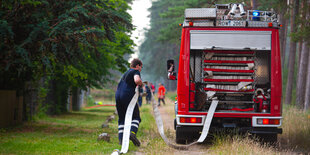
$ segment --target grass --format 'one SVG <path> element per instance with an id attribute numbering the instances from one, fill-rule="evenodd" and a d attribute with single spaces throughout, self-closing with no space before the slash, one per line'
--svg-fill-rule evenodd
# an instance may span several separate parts
<path id="1" fill-rule="evenodd" d="M 309 148 L 310 140 L 310 111 L 305 112 L 301 110 L 299 110 L 293 106 L 286 106 L 285 104 L 283 114 L 283 122 L 282 126 L 283 130 L 283 134 L 281 135 L 280 136 L 280 141 L 282 145 L 282 147 L 289 148 L 293 150 L 310 153 L 310 146 Z"/>
<path id="2" fill-rule="evenodd" d="M 299 110 L 292 106 L 285 106 L 283 109 L 283 125 L 282 123 L 283 134 L 280 134 L 278 140 L 278 146 L 270 146 L 264 145 L 255 139 L 245 136 L 235 135 L 231 136 L 227 135 L 216 135 L 216 138 L 211 143 L 202 144 L 198 145 L 199 149 L 197 149 L 194 147 L 187 151 L 177 151 L 166 146 L 163 140 L 154 139 L 149 141 L 154 145 L 146 149 L 146 154 L 167 154 L 171 153 L 178 154 L 201 154 L 202 152 L 210 154 L 310 154 L 310 148 L 309 146 L 310 142 L 310 112 L 304 112 Z M 173 101 L 168 101 L 166 107 L 161 108 L 165 108 L 167 113 L 173 113 L 173 106 L 168 107 L 169 105 L 173 105 Z M 175 131 L 166 131 L 166 135 L 172 142 L 175 137 Z M 173 96 L 173 92 L 168 92 L 169 95 Z"/>
<path id="3" fill-rule="evenodd" d="M 0 154 L 111 154 L 114 149 L 118 149 L 121 150 L 121 146 L 118 143 L 118 129 L 117 117 L 113 121 L 109 123 L 109 128 L 101 128 L 102 123 L 104 123 L 108 116 L 112 115 L 115 111 L 115 107 L 106 106 L 92 109 L 84 109 L 78 112 L 73 112 L 56 116 L 47 116 L 39 119 L 35 122 L 30 122 L 18 127 L 8 128 L 0 130 Z M 139 150 L 148 149 L 152 148 L 154 143 L 156 143 L 161 140 L 157 130 L 151 109 L 151 105 L 144 105 L 140 110 L 140 114 L 142 119 L 137 136 L 141 141 L 143 145 Z M 110 134 L 111 138 L 111 142 L 97 141 L 98 135 L 104 132 Z M 130 142 L 129 150 L 128 154 L 133 154 L 139 149 Z"/>
<path id="4" fill-rule="evenodd" d="M 177 92 L 167 92 L 166 94 L 166 98 L 167 96 L 170 100 L 175 101 L 177 96 L 176 93 Z M 174 103 L 174 102 L 173 101 L 173 103 Z"/>
<path id="5" fill-rule="evenodd" d="M 278 152 L 273 148 L 265 145 L 261 145 L 259 142 L 252 139 L 248 137 L 244 137 L 236 135 L 232 136 L 226 136 L 228 135 L 224 136 L 216 137 L 214 141 L 213 140 L 213 144 L 210 148 L 210 153 L 213 154 L 255 154 L 259 155 L 263 154 L 265 155 L 272 154 L 276 154 L 280 153 Z"/>
<path id="6" fill-rule="evenodd" d="M 18 127 L 4 129 L 0 129 L 0 154 L 111 154 L 114 149 L 122 149 L 118 144 L 117 125 L 117 117 L 113 121 L 109 123 L 109 128 L 100 128 L 101 124 L 105 122 L 106 118 L 114 113 L 116 107 L 100 107 L 92 109 L 84 109 L 79 112 L 74 112 L 61 115 L 41 118 L 34 122 L 30 122 Z M 258 142 L 249 138 L 236 135 L 234 136 L 228 136 L 224 135 L 216 137 L 212 143 L 202 144 L 190 147 L 190 150 L 186 151 L 175 150 L 167 146 L 161 138 L 158 132 L 152 112 L 152 106 L 144 104 L 140 109 L 140 114 L 142 119 L 137 136 L 142 143 L 141 147 L 136 147 L 130 142 L 129 150 L 128 154 L 134 154 L 138 153 L 147 154 L 239 154 L 296 154 L 309 153 L 310 135 L 310 112 L 303 112 L 293 107 L 285 106 L 283 110 L 283 134 L 279 136 L 279 147 L 274 148 L 269 146 L 262 145 Z M 98 135 L 104 132 L 109 133 L 111 137 L 111 142 L 97 141 Z M 163 106 L 168 114 L 173 114 L 173 101 L 166 99 L 167 103 L 165 107 Z M 173 142 L 175 137 L 174 129 L 165 131 L 167 137 Z M 168 94 L 174 95 L 169 92 Z"/>
<path id="7" fill-rule="evenodd" d="M 115 112 L 115 107 L 105 107 L 103 108 L 84 110 L 80 112 L 74 112 L 52 117 L 47 117 L 40 119 L 36 122 L 30 122 L 18 127 L 7 129 L 2 129 L 0 135 L 0 154 L 103 154 L 101 153 L 108 154 L 112 152 L 114 147 L 118 147 L 117 138 L 111 138 L 111 142 L 97 141 L 98 135 L 104 132 L 109 133 L 111 137 L 115 137 L 117 132 L 117 128 L 111 128 L 101 129 L 100 127 L 107 117 Z"/>
<path id="8" fill-rule="evenodd" d="M 95 106 L 96 105 L 95 102 L 101 102 L 101 104 L 115 104 L 115 90 L 112 89 L 114 88 L 105 88 L 101 89 L 92 89 L 90 90 L 91 94 L 86 97 L 86 103 L 85 107 Z"/>

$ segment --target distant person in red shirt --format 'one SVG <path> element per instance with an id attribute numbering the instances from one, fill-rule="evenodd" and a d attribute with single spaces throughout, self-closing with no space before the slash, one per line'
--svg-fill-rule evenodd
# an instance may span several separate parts
<path id="1" fill-rule="evenodd" d="M 150 82 L 151 91 L 154 95 L 155 93 L 155 87 L 152 82 L 151 84 Z"/>
<path id="2" fill-rule="evenodd" d="M 158 94 L 158 106 L 160 106 L 160 101 L 162 101 L 165 106 L 165 101 L 164 101 L 166 89 L 165 88 L 161 83 L 159 83 Z"/>

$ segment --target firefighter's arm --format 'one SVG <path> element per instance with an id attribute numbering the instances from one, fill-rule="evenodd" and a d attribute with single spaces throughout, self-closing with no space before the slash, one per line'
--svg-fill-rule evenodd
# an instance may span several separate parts
<path id="1" fill-rule="evenodd" d="M 143 83 L 139 75 L 134 75 L 134 81 L 137 85 L 142 86 L 143 84 Z"/>

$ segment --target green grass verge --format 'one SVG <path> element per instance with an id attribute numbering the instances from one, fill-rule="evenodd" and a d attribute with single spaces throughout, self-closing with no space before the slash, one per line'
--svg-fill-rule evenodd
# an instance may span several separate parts
<path id="1" fill-rule="evenodd" d="M 105 121 L 107 117 L 113 114 L 115 107 L 101 107 L 92 109 L 85 109 L 79 112 L 73 112 L 57 116 L 40 118 L 35 122 L 27 123 L 22 126 L 6 129 L 0 129 L 0 154 L 111 154 L 114 149 L 122 149 L 118 143 L 117 118 L 110 122 L 108 128 L 100 128 L 101 124 Z M 251 139 L 237 136 L 232 137 L 226 136 L 219 137 L 215 139 L 214 143 L 210 144 L 202 144 L 198 146 L 200 151 L 207 152 L 210 154 L 271 154 L 309 153 L 310 133 L 310 112 L 303 112 L 293 107 L 285 106 L 283 110 L 283 134 L 279 136 L 279 142 L 281 146 L 278 148 L 273 148 L 261 145 Z M 142 119 L 137 136 L 142 143 L 141 147 L 136 147 L 130 142 L 129 150 L 128 154 L 135 154 L 137 151 L 145 154 L 167 154 L 171 153 L 178 154 L 190 153 L 176 150 L 168 147 L 161 138 L 159 134 L 153 117 L 151 105 L 144 104 L 140 109 L 140 114 Z M 111 142 L 97 141 L 98 135 L 104 132 L 109 133 L 111 137 Z M 169 131 L 167 136 L 173 141 L 174 131 Z"/>
<path id="2" fill-rule="evenodd" d="M 117 133 L 117 128 L 112 124 L 117 124 L 115 120 L 112 123 L 111 127 L 103 129 L 99 126 L 105 121 L 108 116 L 112 115 L 115 110 L 115 107 L 102 107 L 104 108 L 89 109 L 78 112 L 74 112 L 58 116 L 42 118 L 35 122 L 27 123 L 22 126 L 8 129 L 2 129 L 0 132 L 0 153 L 3 154 L 103 154 L 108 154 L 112 152 L 114 148 L 118 147 L 117 139 L 113 138 Z M 111 134 L 111 142 L 97 141 L 98 135 L 104 132 Z"/>
<path id="3" fill-rule="evenodd" d="M 177 96 L 176 91 L 170 91 L 166 93 L 166 97 L 167 97 L 173 101 L 175 101 Z"/>
<path id="4" fill-rule="evenodd" d="M 121 147 L 118 143 L 118 129 L 117 131 L 118 123 L 117 124 L 118 117 L 109 123 L 109 128 L 101 128 L 102 123 L 104 123 L 107 117 L 113 114 L 115 110 L 115 107 L 98 107 L 100 108 L 89 109 L 85 109 L 79 112 L 74 112 L 61 115 L 58 116 L 46 117 L 39 119 L 35 122 L 27 123 L 18 127 L 2 129 L 0 131 L 0 154 L 111 154 L 114 149 L 121 149 Z M 146 146 L 139 147 L 142 149 L 149 149 L 153 147 L 145 147 L 152 145 L 154 141 L 161 141 L 159 134 L 155 134 L 157 129 L 152 114 L 150 105 L 144 105 L 140 110 L 142 121 L 137 136 Z M 111 142 L 97 141 L 98 135 L 105 132 L 111 135 Z M 129 150 L 128 154 L 134 154 L 134 152 L 138 150 L 138 147 L 134 146 L 132 142 L 130 142 Z"/>

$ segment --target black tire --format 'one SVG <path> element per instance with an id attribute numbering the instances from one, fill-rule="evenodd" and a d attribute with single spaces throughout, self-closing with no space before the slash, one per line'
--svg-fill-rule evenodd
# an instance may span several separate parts
<path id="1" fill-rule="evenodd" d="M 176 127 L 176 143 L 179 144 L 186 144 L 186 140 L 184 136 L 183 137 L 184 133 L 180 127 Z"/>
<path id="2" fill-rule="evenodd" d="M 176 143 L 179 144 L 186 144 L 186 140 L 184 139 L 180 139 L 176 138 Z"/>
<path id="3" fill-rule="evenodd" d="M 176 130 L 176 123 L 177 123 L 175 118 L 174 121 L 174 130 Z"/>

